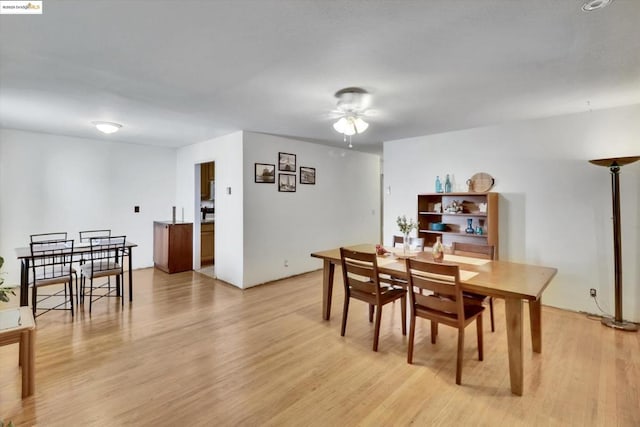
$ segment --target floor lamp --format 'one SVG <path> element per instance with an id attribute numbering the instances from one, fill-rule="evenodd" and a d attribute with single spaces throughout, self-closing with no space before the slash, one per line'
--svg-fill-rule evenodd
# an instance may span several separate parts
<path id="1" fill-rule="evenodd" d="M 602 324 L 612 328 L 630 331 L 638 331 L 638 325 L 634 323 L 624 321 L 622 315 L 622 259 L 621 236 L 621 226 L 619 180 L 620 167 L 632 163 L 640 159 L 640 155 L 631 157 L 610 158 L 590 160 L 590 163 L 600 166 L 608 167 L 611 173 L 613 217 L 614 257 L 614 266 L 615 314 L 614 318 L 606 317 L 602 317 Z"/>

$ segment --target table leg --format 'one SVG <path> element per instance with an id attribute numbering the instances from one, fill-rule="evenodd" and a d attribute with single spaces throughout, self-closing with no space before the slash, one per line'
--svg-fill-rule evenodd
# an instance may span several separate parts
<path id="1" fill-rule="evenodd" d="M 20 306 L 28 306 L 28 278 L 29 262 L 28 258 L 24 258 L 21 263 L 21 275 L 20 298 Z"/>
<path id="2" fill-rule="evenodd" d="M 542 349 L 541 332 L 541 300 L 539 299 L 534 301 L 529 301 L 529 306 L 530 320 L 531 330 L 532 350 L 537 353 L 541 353 Z"/>
<path id="3" fill-rule="evenodd" d="M 28 397 L 34 393 L 35 389 L 34 360 L 35 362 L 34 351 L 34 334 L 32 329 L 21 333 L 20 344 L 20 353 L 19 355 L 21 363 L 22 377 L 22 398 Z"/>
<path id="4" fill-rule="evenodd" d="M 523 338 L 522 340 L 523 330 L 522 317 L 523 303 L 521 299 L 515 298 L 505 298 L 505 307 L 507 330 L 508 352 L 511 389 L 512 393 L 521 396 L 523 393 Z"/>
<path id="5" fill-rule="evenodd" d="M 333 280 L 334 278 L 335 264 L 325 258 L 324 262 L 323 271 L 323 317 L 326 321 L 330 319 L 331 305 L 332 300 Z"/>

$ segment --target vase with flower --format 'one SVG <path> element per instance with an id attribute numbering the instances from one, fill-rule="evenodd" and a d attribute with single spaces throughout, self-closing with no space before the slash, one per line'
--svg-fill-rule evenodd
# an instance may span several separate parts
<path id="1" fill-rule="evenodd" d="M 403 235 L 403 251 L 405 255 L 409 252 L 410 246 L 409 235 L 414 228 L 418 230 L 418 224 L 411 218 L 407 219 L 405 215 L 397 217 L 397 224 L 400 230 Z"/>

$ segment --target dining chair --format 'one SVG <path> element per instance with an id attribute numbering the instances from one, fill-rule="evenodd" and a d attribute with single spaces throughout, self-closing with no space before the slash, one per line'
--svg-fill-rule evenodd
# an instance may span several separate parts
<path id="1" fill-rule="evenodd" d="M 68 232 L 53 232 L 49 233 L 30 234 L 30 242 L 34 243 L 37 242 L 47 242 L 66 241 Z"/>
<path id="2" fill-rule="evenodd" d="M 410 305 L 410 327 L 407 360 L 408 364 L 412 364 L 414 347 L 416 319 L 420 317 L 431 321 L 431 343 L 436 344 L 438 324 L 444 324 L 458 329 L 458 340 L 456 370 L 456 384 L 461 384 L 462 364 L 464 349 L 464 332 L 466 326 L 475 321 L 477 329 L 478 360 L 483 361 L 483 341 L 482 314 L 485 306 L 474 304 L 468 304 L 463 297 L 459 276 L 459 269 L 458 265 L 452 265 L 420 261 L 408 257 L 406 264 Z M 425 295 L 421 294 L 415 290 L 425 290 Z"/>
<path id="3" fill-rule="evenodd" d="M 43 314 L 52 310 L 70 310 L 73 318 L 74 314 L 73 291 L 73 275 L 76 275 L 76 289 L 77 287 L 77 275 L 71 264 L 73 258 L 74 240 L 44 240 L 30 242 L 31 258 L 31 275 L 29 279 L 29 285 L 32 289 L 32 307 L 34 318 L 38 316 L 36 312 L 38 304 L 49 300 L 55 304 L 46 308 Z M 49 294 L 39 294 L 39 289 L 49 286 L 64 284 L 62 290 L 53 291 Z M 65 299 L 61 302 L 56 302 L 63 294 Z"/>
<path id="4" fill-rule="evenodd" d="M 79 244 L 90 244 L 90 238 L 98 238 L 111 237 L 111 229 L 105 229 L 103 230 L 87 230 L 79 231 Z"/>
<path id="5" fill-rule="evenodd" d="M 418 237 L 409 237 L 409 244 L 410 248 L 420 251 L 424 251 L 424 245 L 425 239 Z M 403 245 L 404 241 L 404 236 L 393 235 L 393 245 L 395 248 L 397 244 Z"/>
<path id="6" fill-rule="evenodd" d="M 376 254 L 356 251 L 344 248 L 340 248 L 343 276 L 343 280 L 345 291 L 341 331 L 341 336 L 345 336 L 350 298 L 354 298 L 370 305 L 369 320 L 372 321 L 373 313 L 372 306 L 375 312 L 375 319 L 373 351 L 378 351 L 378 346 L 382 309 L 383 305 L 401 299 L 402 333 L 406 336 L 406 289 L 401 286 L 394 286 L 395 282 L 392 278 L 379 274 Z"/>
<path id="7" fill-rule="evenodd" d="M 452 249 L 453 254 L 463 256 L 468 256 L 477 258 L 493 260 L 494 256 L 495 250 L 493 245 L 485 245 L 465 243 L 457 242 L 453 242 Z M 494 308 L 494 298 L 492 297 L 480 294 L 468 292 L 464 292 L 464 296 L 470 300 L 479 304 L 483 304 L 484 302 L 488 302 L 490 310 L 491 331 L 495 333 Z"/>
<path id="8" fill-rule="evenodd" d="M 82 295 L 82 302 L 86 293 L 86 289 L 87 279 L 89 279 L 89 311 L 91 314 L 92 308 L 92 303 L 96 300 L 106 297 L 120 297 L 122 305 L 124 305 L 124 269 L 122 259 L 125 249 L 126 236 L 113 236 L 109 237 L 94 237 L 90 238 L 90 251 L 88 259 L 85 263 L 80 266 Z M 115 276 L 116 280 L 115 289 L 112 289 L 110 280 L 102 284 L 94 284 L 95 279 L 108 277 Z M 98 289 L 100 293 L 94 297 L 94 290 Z"/>
<path id="9" fill-rule="evenodd" d="M 90 238 L 106 238 L 111 237 L 111 229 L 103 229 L 101 230 L 87 230 L 79 231 L 79 242 L 80 246 L 90 246 Z M 89 254 L 83 253 L 78 261 L 80 265 L 84 264 L 88 259 Z M 83 297 L 85 295 L 80 295 L 84 288 L 80 288 L 80 292 L 77 292 L 77 298 Z M 110 282 L 110 276 L 106 279 Z"/>

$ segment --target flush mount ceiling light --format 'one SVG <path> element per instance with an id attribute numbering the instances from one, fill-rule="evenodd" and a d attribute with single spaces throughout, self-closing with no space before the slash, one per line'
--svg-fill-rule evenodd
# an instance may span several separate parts
<path id="1" fill-rule="evenodd" d="M 96 121 L 92 121 L 91 123 L 100 131 L 106 134 L 109 134 L 117 132 L 121 127 L 122 129 L 122 125 L 117 123 L 112 122 Z"/>
<path id="2" fill-rule="evenodd" d="M 586 12 L 588 12 L 604 8 L 613 2 L 613 0 L 586 0 L 582 6 L 582 10 Z"/>
<path id="3" fill-rule="evenodd" d="M 352 148 L 351 136 L 363 133 L 370 125 L 360 117 L 364 114 L 370 103 L 370 95 L 366 90 L 356 87 L 351 87 L 342 89 L 335 93 L 335 97 L 338 98 L 336 114 L 337 112 L 339 119 L 332 126 L 337 132 L 342 133 L 345 141 L 347 136 L 349 136 L 349 148 Z"/>

